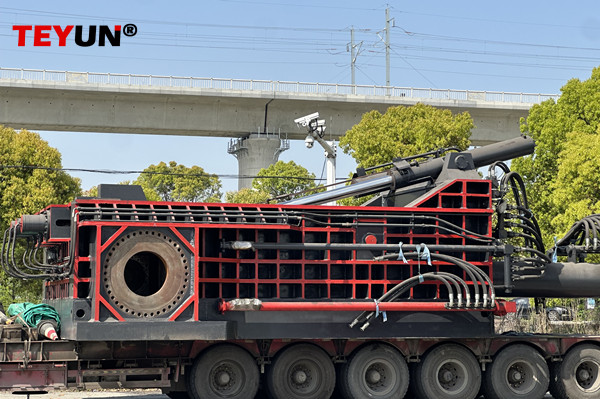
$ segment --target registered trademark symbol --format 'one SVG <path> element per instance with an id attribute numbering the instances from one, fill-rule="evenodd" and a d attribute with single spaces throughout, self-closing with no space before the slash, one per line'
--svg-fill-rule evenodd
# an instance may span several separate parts
<path id="1" fill-rule="evenodd" d="M 128 37 L 135 36 L 137 33 L 137 26 L 134 24 L 126 24 L 123 28 L 123 32 L 125 36 L 130 36 Z"/>

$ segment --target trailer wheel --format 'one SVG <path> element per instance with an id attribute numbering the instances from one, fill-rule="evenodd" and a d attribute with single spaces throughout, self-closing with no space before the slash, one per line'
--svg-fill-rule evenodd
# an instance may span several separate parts
<path id="1" fill-rule="evenodd" d="M 342 366 L 340 378 L 340 390 L 345 399 L 373 398 L 378 399 L 400 399 L 405 396 L 409 383 L 409 373 L 407 364 L 401 353 L 391 346 L 380 344 L 372 344 L 363 347 L 353 354 L 349 361 Z"/>
<path id="2" fill-rule="evenodd" d="M 416 367 L 414 377 L 414 386 L 417 397 L 424 399 L 475 399 L 478 393 L 481 385 L 481 372 L 478 361 L 470 351 L 458 344 L 445 344 L 432 349 Z"/>
<path id="3" fill-rule="evenodd" d="M 600 395 L 600 349 L 596 346 L 588 344 L 584 344 L 575 347 L 569 350 L 561 363 L 555 363 L 552 368 L 550 388 L 551 393 L 555 399 L 579 398 L 581 399 L 598 398 Z"/>
<path id="4" fill-rule="evenodd" d="M 195 399 L 218 399 L 222 398 L 235 399 L 253 399 L 258 389 L 259 381 L 259 373 L 256 361 L 247 351 L 234 345 L 225 344 L 207 349 L 195 361 L 188 377 L 188 394 Z"/>
<path id="5" fill-rule="evenodd" d="M 283 349 L 274 359 L 267 372 L 267 388 L 271 397 L 277 399 L 283 398 L 288 399 L 316 399 L 329 398 L 334 391 L 336 379 L 335 368 L 329 356 L 319 347 L 309 344 L 296 344 Z"/>
<path id="6" fill-rule="evenodd" d="M 496 356 L 493 361 L 489 366 L 484 377 L 484 389 L 486 398 L 497 399 L 539 399 L 543 398 L 548 389 L 549 383 L 549 370 L 546 361 L 538 351 L 526 345 L 519 344 L 515 344 L 502 349 Z"/>

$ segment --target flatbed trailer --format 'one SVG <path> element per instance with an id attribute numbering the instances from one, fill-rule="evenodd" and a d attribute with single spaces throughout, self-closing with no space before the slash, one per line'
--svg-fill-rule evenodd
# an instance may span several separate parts
<path id="1" fill-rule="evenodd" d="M 309 343 L 325 353 L 330 361 L 339 368 L 355 355 L 359 356 L 369 351 L 385 355 L 382 359 L 392 360 L 395 353 L 401 353 L 408 364 L 419 365 L 429 353 L 445 353 L 457 348 L 466 349 L 475 355 L 481 372 L 485 373 L 498 353 L 508 348 L 515 352 L 514 360 L 523 355 L 523 368 L 531 363 L 530 354 L 537 353 L 536 358 L 548 364 L 550 370 L 558 368 L 566 357 L 580 357 L 582 351 L 600 351 L 600 336 L 531 335 L 499 335 L 483 338 L 445 338 L 371 339 L 273 340 L 268 343 L 269 347 L 265 351 L 265 342 L 260 340 L 196 341 L 129 341 L 89 342 L 34 340 L 30 341 L 24 337 L 16 337 L 16 328 L 8 327 L 10 338 L 3 337 L 0 355 L 2 367 L 0 374 L 0 389 L 15 392 L 35 392 L 74 388 L 86 390 L 98 389 L 149 388 L 159 388 L 168 394 L 187 391 L 186 383 L 191 367 L 200 354 L 211 348 L 220 348 L 225 354 L 232 346 L 242 349 L 251 355 L 260 368 L 265 368 L 282 349 Z M 599 358 L 594 361 L 587 361 L 582 365 L 593 369 Z M 584 385 L 588 385 L 590 381 L 580 381 Z M 23 335 L 27 334 L 27 329 L 22 329 Z"/>

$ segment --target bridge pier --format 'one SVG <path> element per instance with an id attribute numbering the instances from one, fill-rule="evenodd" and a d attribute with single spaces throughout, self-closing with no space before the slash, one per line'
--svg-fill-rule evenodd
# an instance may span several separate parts
<path id="1" fill-rule="evenodd" d="M 245 188 L 250 188 L 254 176 L 256 176 L 260 169 L 265 168 L 272 164 L 277 162 L 280 153 L 290 148 L 289 140 L 285 139 L 281 139 L 278 135 L 272 134 L 261 134 L 253 133 L 248 136 L 237 139 L 232 139 L 228 145 L 228 153 L 236 157 L 238 161 L 238 190 Z"/>

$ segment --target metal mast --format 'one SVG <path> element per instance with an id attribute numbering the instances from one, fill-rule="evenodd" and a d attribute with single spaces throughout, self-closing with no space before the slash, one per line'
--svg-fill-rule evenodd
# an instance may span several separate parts
<path id="1" fill-rule="evenodd" d="M 389 87 L 390 85 L 390 22 L 391 20 L 389 14 L 389 6 L 385 11 L 386 26 L 385 29 L 385 39 L 386 61 L 386 86 Z"/>

